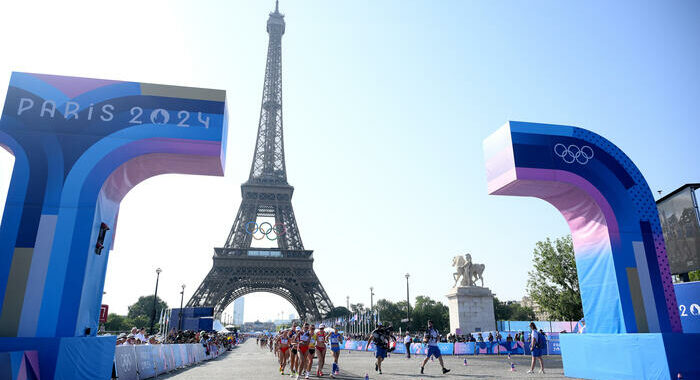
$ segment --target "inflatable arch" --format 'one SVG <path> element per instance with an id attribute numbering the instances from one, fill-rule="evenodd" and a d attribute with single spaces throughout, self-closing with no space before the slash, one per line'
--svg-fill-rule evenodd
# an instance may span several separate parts
<path id="1" fill-rule="evenodd" d="M 109 378 L 114 351 L 114 338 L 96 338 L 106 267 L 116 227 L 120 201 L 130 189 L 147 178 L 164 173 L 223 175 L 225 158 L 226 112 L 225 91 L 139 83 L 21 73 L 13 73 L 0 122 L 0 145 L 14 155 L 15 163 L 0 231 L 0 352 L 37 352 L 43 379 L 61 378 L 80 379 Z"/>
<path id="2" fill-rule="evenodd" d="M 487 138 L 484 143 L 489 194 L 537 197 L 550 203 L 560 211 L 571 228 L 587 334 L 563 336 L 561 342 L 566 376 L 591 378 L 644 378 L 650 374 L 665 373 L 667 378 L 678 371 L 688 373 L 689 364 L 682 364 L 672 346 L 682 340 L 700 341 L 698 334 L 683 334 L 663 237 L 654 198 L 642 174 L 623 152 L 603 137 L 581 128 L 511 121 Z M 656 359 L 647 359 L 645 352 L 653 355 Z"/>

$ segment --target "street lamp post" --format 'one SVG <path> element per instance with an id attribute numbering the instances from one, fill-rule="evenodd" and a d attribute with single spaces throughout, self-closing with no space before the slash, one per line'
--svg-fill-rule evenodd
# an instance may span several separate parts
<path id="1" fill-rule="evenodd" d="M 154 334 L 154 326 L 156 313 L 157 297 L 158 284 L 159 280 L 159 276 L 162 271 L 159 267 L 156 270 L 157 275 L 157 279 L 156 284 L 154 295 L 153 309 L 150 324 L 150 334 Z"/>
<path id="2" fill-rule="evenodd" d="M 184 294 L 184 290 L 186 286 L 183 284 L 182 286 L 181 284 L 182 291 L 180 292 L 181 294 L 181 303 L 179 311 L 178 324 L 178 331 L 181 331 L 182 329 L 182 324 L 183 308 Z"/>
<path id="3" fill-rule="evenodd" d="M 372 325 L 374 329 L 375 320 L 374 322 L 373 302 L 373 298 L 374 294 L 373 291 L 373 287 L 370 287 L 371 302 L 370 305 L 370 318 L 372 318 Z"/>
<path id="4" fill-rule="evenodd" d="M 407 330 L 410 323 L 410 306 L 409 287 L 409 279 L 410 275 L 407 273 L 405 274 L 406 282 L 407 302 Z"/>
<path id="5" fill-rule="evenodd" d="M 350 310 L 349 297 L 350 296 L 346 296 L 346 307 L 349 311 Z"/>

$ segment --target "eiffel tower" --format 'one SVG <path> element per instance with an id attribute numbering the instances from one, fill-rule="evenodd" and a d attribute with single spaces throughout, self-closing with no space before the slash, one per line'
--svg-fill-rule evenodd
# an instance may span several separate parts
<path id="1" fill-rule="evenodd" d="M 283 140 L 281 52 L 281 40 L 285 30 L 284 14 L 279 13 L 278 1 L 274 12 L 270 13 L 267 25 L 269 41 L 260 118 L 255 150 L 248 181 L 241 185 L 242 201 L 235 220 L 224 247 L 214 249 L 213 267 L 188 302 L 187 307 L 213 306 L 217 317 L 235 299 L 252 292 L 268 292 L 281 296 L 293 305 L 301 318 L 308 320 L 318 320 L 333 307 L 331 302 L 313 269 L 313 251 L 304 249 L 291 203 L 294 188 L 287 182 Z M 275 241 L 278 248 L 250 248 L 254 239 Z M 271 221 L 258 223 L 260 217 Z"/>

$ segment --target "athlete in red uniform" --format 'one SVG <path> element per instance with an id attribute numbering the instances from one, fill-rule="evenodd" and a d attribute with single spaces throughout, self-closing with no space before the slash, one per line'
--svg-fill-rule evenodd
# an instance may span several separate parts
<path id="1" fill-rule="evenodd" d="M 325 363 L 327 334 L 325 331 L 325 325 L 320 323 L 319 330 L 315 333 L 316 341 L 316 349 L 318 360 L 318 364 L 317 377 L 323 377 L 323 368 Z"/>

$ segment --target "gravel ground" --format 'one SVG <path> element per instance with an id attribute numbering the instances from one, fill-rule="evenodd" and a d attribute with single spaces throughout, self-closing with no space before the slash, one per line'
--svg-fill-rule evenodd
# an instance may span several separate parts
<path id="1" fill-rule="evenodd" d="M 525 374 L 529 367 L 530 357 L 514 356 L 515 372 L 510 372 L 510 364 L 505 356 L 463 356 L 459 357 L 445 356 L 445 365 L 453 371 L 442 376 L 438 361 L 429 361 L 425 368 L 425 374 L 421 375 L 419 371 L 420 362 L 425 357 L 414 357 L 407 359 L 402 355 L 392 355 L 383 363 L 383 374 L 379 374 L 374 371 L 374 359 L 371 352 L 342 351 L 340 357 L 341 374 L 337 379 L 363 379 L 366 374 L 372 379 L 466 379 L 564 379 L 561 356 L 544 357 L 546 374 Z M 178 371 L 158 378 L 177 380 L 204 379 L 243 379 L 247 380 L 268 379 L 290 379 L 290 376 L 280 377 L 276 358 L 272 352 L 260 349 L 252 339 L 242 345 L 218 358 L 195 367 Z M 325 378 L 329 379 L 331 356 L 326 357 Z M 468 365 L 464 366 L 464 358 L 468 359 Z M 289 374 L 288 366 L 285 374 Z M 312 375 L 311 379 L 319 379 Z M 313 371 L 316 371 L 315 361 Z"/>

